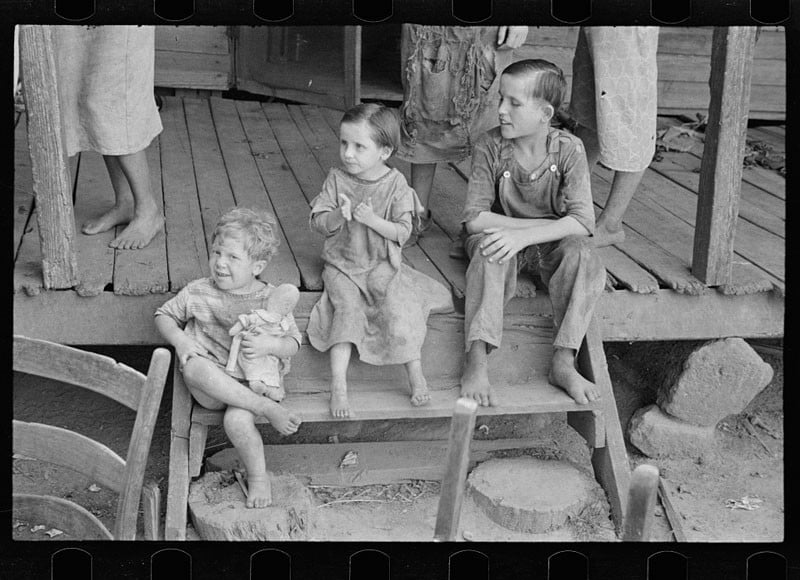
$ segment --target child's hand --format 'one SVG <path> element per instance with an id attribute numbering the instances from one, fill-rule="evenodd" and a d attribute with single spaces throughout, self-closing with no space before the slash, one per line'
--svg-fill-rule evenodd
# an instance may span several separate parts
<path id="1" fill-rule="evenodd" d="M 204 356 L 208 355 L 208 350 L 194 340 L 187 337 L 186 340 L 181 342 L 175 346 L 176 354 L 181 366 L 185 365 L 188 360 L 194 356 Z"/>
<path id="2" fill-rule="evenodd" d="M 521 250 L 530 245 L 523 230 L 494 227 L 483 230 L 485 236 L 480 245 L 481 255 L 489 257 L 489 262 L 503 263 L 509 260 Z"/>
<path id="3" fill-rule="evenodd" d="M 352 203 L 350 199 L 345 195 L 339 194 L 338 199 L 340 206 L 340 210 L 343 218 L 347 221 L 351 221 L 352 217 L 352 213 L 351 209 L 352 207 Z"/>
<path id="4" fill-rule="evenodd" d="M 243 335 L 240 351 L 245 358 L 249 360 L 260 358 L 270 355 L 277 354 L 282 344 L 282 338 L 274 336 L 264 328 L 257 327 Z"/>
<path id="5" fill-rule="evenodd" d="M 366 224 L 370 221 L 375 217 L 370 197 L 368 199 L 360 203 L 356 207 L 353 212 L 353 218 L 358 222 Z"/>

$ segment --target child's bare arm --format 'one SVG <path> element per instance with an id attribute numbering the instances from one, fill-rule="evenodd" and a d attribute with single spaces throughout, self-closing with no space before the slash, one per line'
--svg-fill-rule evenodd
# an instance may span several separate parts
<path id="1" fill-rule="evenodd" d="M 207 354 L 207 350 L 191 338 L 186 335 L 174 319 L 165 315 L 156 315 L 155 320 L 155 326 L 164 339 L 175 348 L 177 357 L 182 366 L 193 355 L 203 355 Z"/>

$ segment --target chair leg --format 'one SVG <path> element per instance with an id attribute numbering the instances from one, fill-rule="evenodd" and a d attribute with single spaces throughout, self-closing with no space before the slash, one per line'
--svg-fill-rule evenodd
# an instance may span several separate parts
<path id="1" fill-rule="evenodd" d="M 143 485 L 142 494 L 144 537 L 145 540 L 161 540 L 160 520 L 161 498 L 161 493 L 157 483 L 153 481 L 149 481 Z"/>
<path id="2" fill-rule="evenodd" d="M 189 437 L 192 402 L 191 396 L 176 365 L 173 374 L 173 394 L 169 473 L 165 530 L 164 534 L 166 540 L 185 540 L 187 519 L 189 483 Z"/>
<path id="3" fill-rule="evenodd" d="M 208 426 L 204 424 L 192 422 L 190 427 L 189 446 L 189 476 L 192 478 L 199 476 L 200 472 L 207 439 Z"/>

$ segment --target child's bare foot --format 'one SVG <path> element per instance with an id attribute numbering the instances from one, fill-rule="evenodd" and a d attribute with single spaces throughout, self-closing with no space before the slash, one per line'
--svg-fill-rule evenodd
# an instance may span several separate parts
<path id="1" fill-rule="evenodd" d="M 134 217 L 134 208 L 132 203 L 125 203 L 116 205 L 103 214 L 96 218 L 87 220 L 83 225 L 81 229 L 82 233 L 89 235 L 95 235 L 109 230 L 119 225 L 129 223 Z"/>
<path id="2" fill-rule="evenodd" d="M 421 361 L 418 359 L 405 364 L 412 393 L 410 398 L 412 406 L 421 406 L 430 402 L 430 396 L 427 385 L 427 381 L 422 373 L 421 365 Z"/>
<path id="3" fill-rule="evenodd" d="M 351 415 L 347 393 L 347 388 L 346 383 L 332 383 L 331 386 L 330 407 L 331 415 L 338 418 L 349 418 Z"/>
<path id="4" fill-rule="evenodd" d="M 592 241 L 595 247 L 602 247 L 622 243 L 625 239 L 625 233 L 621 226 L 611 230 L 607 224 L 598 223 L 596 226 Z"/>
<path id="5" fill-rule="evenodd" d="M 146 207 L 138 208 L 133 218 L 125 229 L 113 240 L 109 244 L 110 247 L 121 249 L 140 249 L 146 247 L 159 232 L 163 229 L 164 223 L 164 218 L 154 201 Z"/>
<path id="6" fill-rule="evenodd" d="M 574 363 L 575 351 L 571 349 L 556 348 L 554 353 L 548 378 L 551 383 L 563 389 L 579 404 L 587 404 L 600 398 L 600 394 L 595 384 L 584 378 L 577 370 Z"/>
<path id="7" fill-rule="evenodd" d="M 266 473 L 265 475 L 253 476 L 248 475 L 247 482 L 248 491 L 246 501 L 246 507 L 251 508 L 263 508 L 269 506 L 272 502 L 271 485 L 269 477 Z"/>
<path id="8" fill-rule="evenodd" d="M 262 410 L 259 414 L 267 418 L 272 426 L 280 433 L 284 435 L 290 435 L 296 432 L 302 423 L 300 418 L 283 407 L 270 399 L 265 398 Z"/>
<path id="9" fill-rule="evenodd" d="M 461 396 L 473 399 L 482 406 L 495 406 L 497 401 L 488 378 L 488 356 L 486 352 L 486 344 L 482 341 L 474 341 L 471 346 L 466 356 L 464 371 L 461 378 Z"/>

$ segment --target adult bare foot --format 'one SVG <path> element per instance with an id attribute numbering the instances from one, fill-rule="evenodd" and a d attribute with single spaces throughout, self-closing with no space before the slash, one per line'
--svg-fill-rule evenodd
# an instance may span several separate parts
<path id="1" fill-rule="evenodd" d="M 95 235 L 109 230 L 119 225 L 129 223 L 134 217 L 134 208 L 132 203 L 116 205 L 98 217 L 85 221 L 81 229 L 82 233 L 89 235 Z"/>
<path id="2" fill-rule="evenodd" d="M 587 404 L 600 398 L 600 394 L 595 384 L 583 377 L 577 370 L 574 363 L 575 351 L 571 349 L 555 348 L 548 379 L 552 384 L 563 389 L 579 404 Z"/>
<path id="3" fill-rule="evenodd" d="M 346 383 L 332 383 L 331 386 L 330 407 L 331 415 L 337 418 L 349 418 L 351 415 L 347 393 L 347 388 Z"/>
<path id="4" fill-rule="evenodd" d="M 488 355 L 486 351 L 486 344 L 482 341 L 474 341 L 467 353 L 465 365 L 461 380 L 461 396 L 473 399 L 482 406 L 495 406 L 497 401 L 488 378 Z"/>
<path id="5" fill-rule="evenodd" d="M 418 360 L 407 363 L 406 368 L 408 373 L 409 383 L 412 391 L 410 399 L 412 406 L 421 406 L 430 402 L 430 394 L 427 385 L 427 381 L 422 373 L 420 361 Z"/>
<path id="6" fill-rule="evenodd" d="M 596 226 L 592 241 L 595 247 L 602 247 L 622 243 L 625 239 L 625 233 L 621 226 L 616 229 L 609 229 L 609 225 L 598 223 Z"/>
<path id="7" fill-rule="evenodd" d="M 267 418 L 272 426 L 280 433 L 284 435 L 290 435 L 296 432 L 303 421 L 296 415 L 292 413 L 285 408 L 268 398 L 264 398 L 261 412 L 259 414 Z"/>
<path id="8" fill-rule="evenodd" d="M 251 508 L 263 508 L 269 506 L 272 502 L 271 485 L 268 474 L 256 476 L 248 475 L 247 482 L 248 492 L 246 502 L 246 507 Z"/>
<path id="9" fill-rule="evenodd" d="M 109 244 L 109 246 L 118 249 L 140 249 L 146 247 L 159 232 L 163 229 L 164 223 L 164 218 L 155 202 L 145 208 L 137 208 L 136 214 L 125 229 L 113 240 Z"/>

